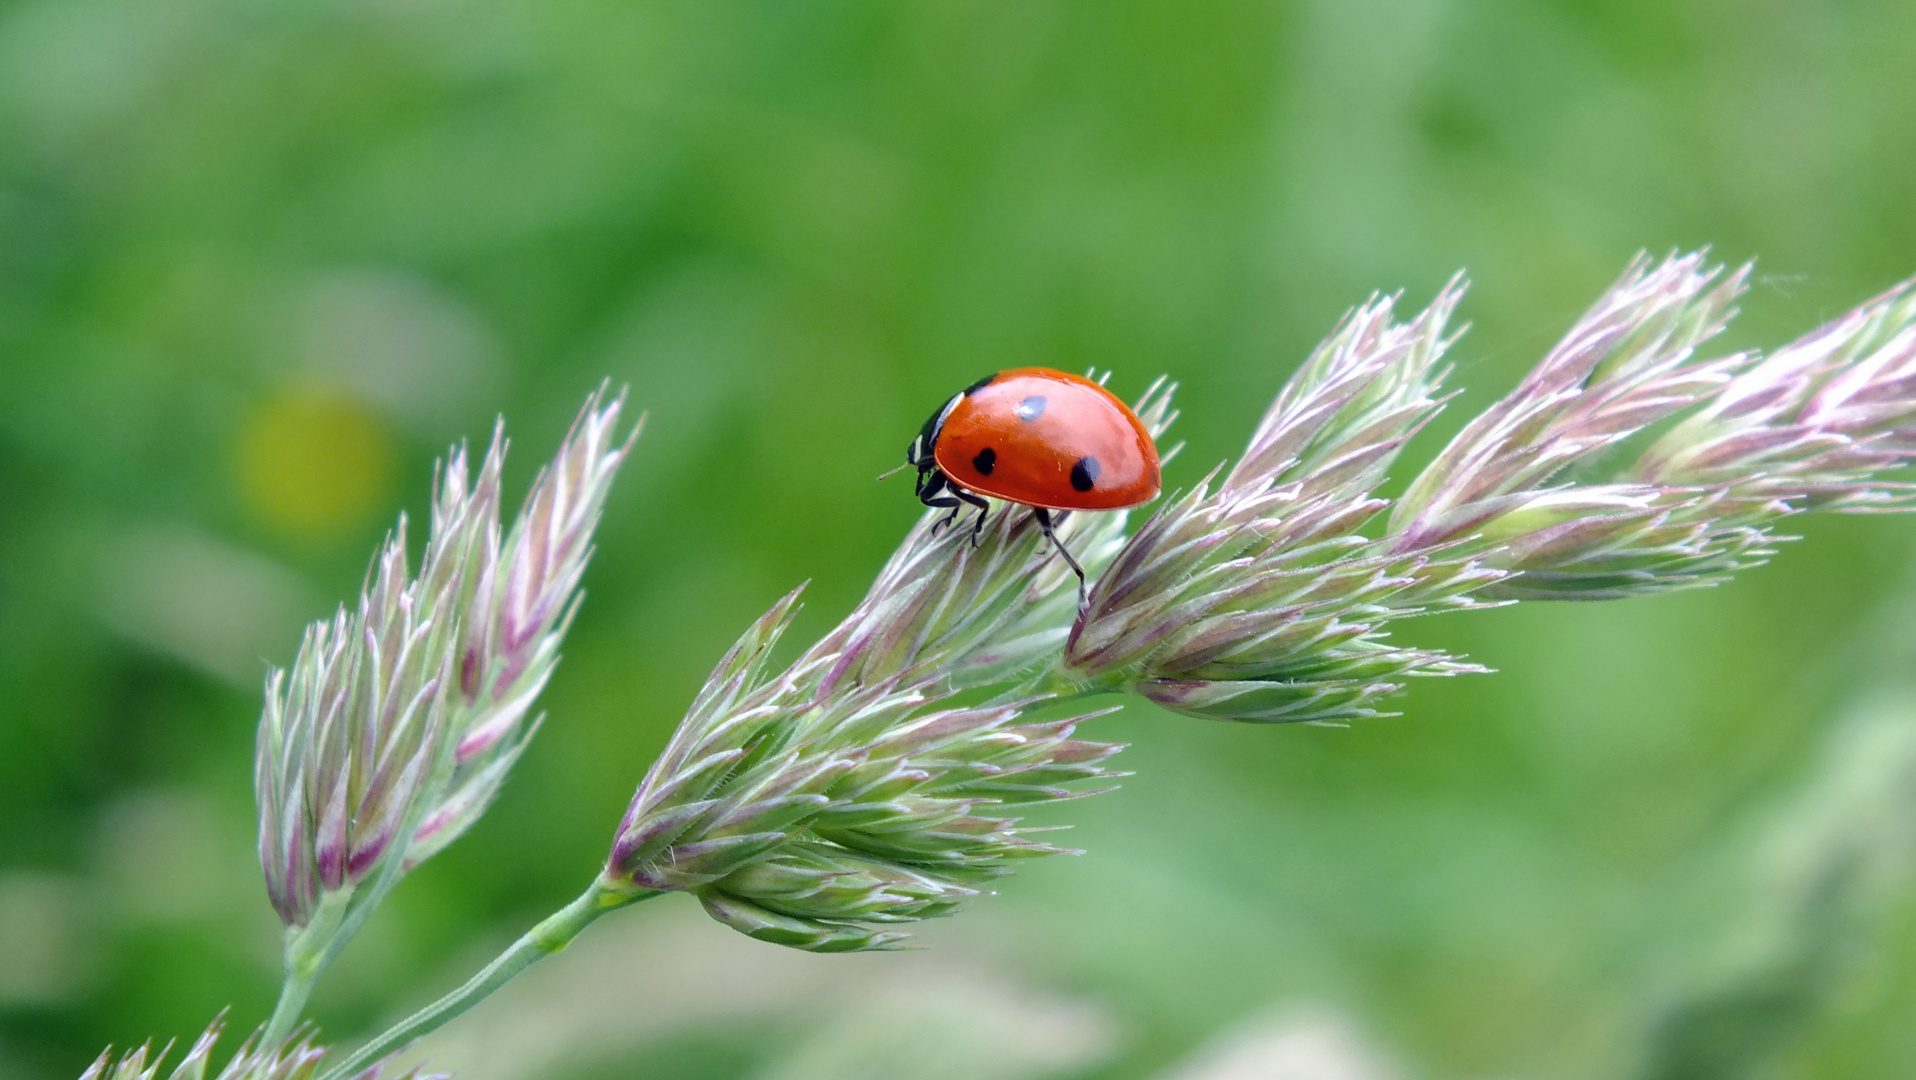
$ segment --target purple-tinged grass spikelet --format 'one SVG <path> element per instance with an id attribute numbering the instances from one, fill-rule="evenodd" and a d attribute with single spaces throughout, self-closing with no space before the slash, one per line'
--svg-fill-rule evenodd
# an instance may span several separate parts
<path id="1" fill-rule="evenodd" d="M 611 889 L 691 891 L 715 918 L 757 938 L 819 952 L 888 948 L 904 937 L 897 925 L 952 912 L 1019 859 L 1067 850 L 1030 838 L 1000 809 L 1086 795 L 1081 783 L 1114 776 L 1101 765 L 1118 747 L 1073 738 L 1077 718 L 1034 720 L 1029 713 L 1054 695 L 1040 688 L 976 702 L 979 688 L 1014 684 L 1047 666 L 1076 615 L 1073 581 L 1026 508 L 996 505 L 975 547 L 968 527 L 941 528 L 938 511 L 924 515 L 851 615 L 785 669 L 771 664 L 771 650 L 796 611 L 798 592 L 788 595 L 750 629 L 719 664 L 635 795 L 618 830 L 602 881 Z M 1089 567 L 1109 561 L 1126 518 L 1120 513 L 1060 515 L 1059 533 Z M 1139 404 L 1140 417 L 1158 434 L 1171 422 L 1170 388 L 1159 382 Z"/>
<path id="2" fill-rule="evenodd" d="M 1711 585 L 1768 560 L 1781 537 L 1773 530 L 1785 517 L 1812 509 L 1854 512 L 1907 509 L 1915 488 L 1883 477 L 1916 453 L 1916 303 L 1905 284 L 1766 357 L 1752 353 L 1670 367 L 1645 392 L 1657 408 L 1635 411 L 1631 425 L 1615 426 L 1612 440 L 1641 429 L 1640 420 L 1678 417 L 1634 462 L 1596 483 L 1554 480 L 1480 500 L 1470 542 L 1489 564 L 1510 573 L 1478 594 L 1501 599 L 1606 599 Z M 1710 300 L 1738 281 L 1740 274 L 1701 297 L 1700 305 L 1727 310 L 1727 300 Z M 1545 449 L 1539 456 L 1573 456 Z"/>
<path id="3" fill-rule="evenodd" d="M 474 480 L 463 447 L 454 450 L 437 476 L 431 526 L 417 578 L 407 566 L 404 517 L 375 560 L 358 605 L 310 628 L 289 671 L 270 671 L 256 746 L 255 776 L 261 861 L 271 902 L 286 928 L 286 981 L 265 1037 L 276 1042 L 291 1032 L 314 982 L 404 873 L 454 840 L 484 813 L 539 724 L 527 714 L 556 664 L 609 485 L 637 433 L 615 437 L 623 402 L 600 389 L 587 402 L 556 458 L 534 484 L 523 511 L 501 541 L 498 496 L 506 443 L 499 430 Z"/>
<path id="4" fill-rule="evenodd" d="M 263 1044 L 260 1031 L 249 1036 L 223 1068 L 211 1073 L 210 1057 L 225 1028 L 224 1012 L 204 1030 L 178 1065 L 166 1074 L 168 1080 L 288 1080 L 313 1080 L 329 1050 L 314 1043 L 314 1030 L 304 1027 L 277 1044 Z M 172 1044 L 153 1055 L 150 1042 L 115 1059 L 109 1047 L 84 1072 L 79 1080 L 157 1080 Z M 420 1065 L 391 1076 L 391 1080 L 452 1080 L 450 1074 L 425 1072 Z M 381 1080 L 386 1068 L 381 1062 L 354 1076 L 352 1080 Z"/>
<path id="5" fill-rule="evenodd" d="M 608 488 L 638 431 L 616 436 L 622 403 L 601 390 L 589 399 L 553 463 L 542 472 L 503 543 L 499 519 L 500 479 L 507 444 L 499 430 L 475 477 L 471 477 L 464 448 L 454 449 L 437 478 L 430 532 L 418 577 L 408 571 L 404 519 L 379 552 L 358 605 L 310 628 L 291 668 L 268 674 L 256 769 L 262 861 L 273 905 L 289 929 L 308 926 L 322 897 L 360 885 L 390 856 L 414 866 L 452 841 L 482 814 L 538 725 L 527 713 L 555 667 Z"/>
<path id="6" fill-rule="evenodd" d="M 1132 690 L 1175 710 L 1199 716 L 1262 722 L 1333 721 L 1374 714 L 1373 701 L 1400 688 L 1401 677 L 1480 670 L 1441 653 L 1385 645 L 1377 628 L 1385 618 L 1468 604 L 1468 592 L 1499 575 L 1474 561 L 1437 551 L 1400 555 L 1358 531 L 1390 506 L 1374 492 L 1406 443 L 1440 409 L 1448 321 L 1466 287 L 1457 277 L 1424 312 L 1405 324 L 1394 320 L 1397 297 L 1377 297 L 1349 314 L 1295 375 L 1272 405 L 1236 466 L 1212 487 L 1212 478 L 1160 508 L 1127 542 L 1092 588 L 1084 614 L 1068 639 L 1062 660 L 1066 676 L 1098 689 Z"/>
<path id="7" fill-rule="evenodd" d="M 1084 717 L 1033 722 L 1024 714 L 1036 701 L 964 705 L 934 687 L 940 670 L 905 664 L 913 679 L 876 662 L 890 655 L 857 633 L 834 633 L 826 642 L 846 641 L 884 674 L 866 683 L 866 667 L 828 649 L 814 649 L 785 670 L 773 670 L 769 653 L 797 608 L 795 592 L 755 624 L 718 666 L 675 736 L 642 784 L 620 827 L 603 877 L 611 888 L 694 891 L 715 918 L 760 939 L 820 951 L 885 948 L 902 938 L 895 925 L 952 912 L 1019 858 L 1063 851 L 1020 834 L 1016 818 L 992 809 L 1075 797 L 1080 783 L 1109 777 L 1102 764 L 1118 747 L 1073 739 L 1073 726 Z"/>
<path id="8" fill-rule="evenodd" d="M 503 433 L 496 434 L 477 486 L 496 510 L 478 532 L 470 589 L 461 613 L 456 686 L 452 692 L 453 776 L 414 836 L 406 863 L 416 865 L 450 844 L 484 813 L 541 722 L 529 712 L 559 662 L 559 648 L 583 595 L 578 585 L 593 551 L 592 539 L 612 483 L 643 426 L 643 417 L 621 436 L 619 431 L 624 395 L 608 399 L 603 387 L 586 403 L 552 462 L 540 472 L 509 532 L 502 538 L 496 511 L 499 474 L 505 451 Z"/>
<path id="9" fill-rule="evenodd" d="M 1396 552 L 1424 550 L 1483 530 L 1502 514 L 1519 513 L 1565 473 L 1652 423 L 1675 414 L 1720 390 L 1749 359 L 1742 354 L 1699 363 L 1695 348 L 1717 334 L 1735 313 L 1733 302 L 1744 289 L 1750 266 L 1727 276 L 1698 252 L 1667 258 L 1653 267 L 1641 255 L 1515 390 L 1474 418 L 1423 470 L 1393 507 L 1389 527 Z"/>
<path id="10" fill-rule="evenodd" d="M 289 672 L 270 672 L 259 734 L 256 785 L 259 802 L 261 856 L 272 903 L 289 929 L 307 926 L 323 893 L 336 893 L 359 884 L 392 850 L 408 819 L 432 795 L 434 774 L 446 742 L 446 690 L 451 674 L 452 597 L 459 575 L 429 567 L 418 583 L 409 579 L 403 519 L 377 558 L 357 608 L 311 627 Z"/>
<path id="11" fill-rule="evenodd" d="M 1907 462 L 1916 452 L 1916 283 L 1906 282 L 1742 370 L 1703 407 L 1650 446 L 1631 470 L 1632 480 L 1661 486 L 1719 490 L 1736 500 L 1772 500 L 1792 510 L 1864 511 L 1905 508 L 1916 493 L 1911 484 L 1880 481 L 1877 474 Z"/>
<path id="12" fill-rule="evenodd" d="M 1388 646 L 1381 628 L 1393 618 L 1522 599 L 1606 599 L 1711 584 L 1772 555 L 1774 522 L 1801 509 L 1905 509 L 1916 487 L 1879 478 L 1916 453 L 1916 299 L 1902 286 L 1765 360 L 1750 352 L 1700 359 L 1697 351 L 1730 320 L 1751 268 L 1727 274 L 1698 251 L 1652 263 L 1640 256 L 1515 390 L 1470 421 L 1392 504 L 1376 492 L 1405 443 L 1438 408 L 1445 323 L 1463 288 L 1454 280 L 1423 315 L 1404 326 L 1391 321 L 1392 300 L 1374 300 L 1348 317 L 1284 388 L 1234 470 L 1165 505 L 1127 542 L 1098 581 L 1064 651 L 1064 673 L 1091 688 L 1131 690 L 1190 715 L 1259 722 L 1340 720 L 1368 715 L 1408 677 L 1482 670 L 1436 652 Z M 1607 477 L 1590 476 L 1625 441 L 1664 422 L 1671 425 L 1634 466 Z"/>

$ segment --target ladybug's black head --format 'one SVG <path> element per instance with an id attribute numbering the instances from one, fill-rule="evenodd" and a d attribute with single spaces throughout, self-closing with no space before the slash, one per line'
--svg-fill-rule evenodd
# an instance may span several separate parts
<path id="1" fill-rule="evenodd" d="M 935 447 L 945 419 L 956 404 L 964 396 L 960 394 L 945 403 L 930 416 L 907 448 L 906 463 L 918 471 L 917 490 L 921 497 L 931 476 L 939 471 L 935 459 Z"/>
<path id="2" fill-rule="evenodd" d="M 999 377 L 996 372 L 975 382 L 942 404 L 927 420 L 918 434 L 907 447 L 906 464 L 918 470 L 917 489 L 921 498 L 927 498 L 928 487 L 935 492 L 941 486 L 932 479 L 941 474 L 935 459 L 935 450 L 945 422 L 952 411 L 964 398 L 989 385 Z"/>
<path id="3" fill-rule="evenodd" d="M 953 402 L 947 402 L 929 417 L 906 449 L 906 464 L 923 470 L 932 466 L 935 445 L 944 419 L 951 409 Z"/>
<path id="4" fill-rule="evenodd" d="M 906 457 L 907 464 L 925 471 L 936 467 L 933 460 L 935 448 L 945 420 L 961 400 L 996 381 L 999 373 L 994 373 L 978 380 L 945 402 L 927 419 L 920 432 L 908 446 Z"/>

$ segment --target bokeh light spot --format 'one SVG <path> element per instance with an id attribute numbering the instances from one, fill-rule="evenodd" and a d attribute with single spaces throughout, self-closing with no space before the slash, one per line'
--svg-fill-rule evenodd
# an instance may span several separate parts
<path id="1" fill-rule="evenodd" d="M 324 387 L 302 386 L 288 389 L 264 401 L 244 425 L 237 446 L 237 477 L 247 509 L 268 525 L 285 532 L 321 537 L 341 533 L 360 523 L 388 502 L 393 451 L 383 423 L 363 403 L 348 395 Z"/>
<path id="2" fill-rule="evenodd" d="M 29 1003 L 48 1004 L 68 996 L 82 979 L 88 932 L 82 915 L 83 891 L 76 881 L 67 877 L 23 871 L 0 872 L 0 959 L 0 1007 Z"/>

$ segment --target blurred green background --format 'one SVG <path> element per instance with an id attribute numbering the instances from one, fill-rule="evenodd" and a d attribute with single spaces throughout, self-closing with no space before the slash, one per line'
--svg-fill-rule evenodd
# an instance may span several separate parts
<path id="1" fill-rule="evenodd" d="M 1126 397 L 1163 372 L 1182 382 L 1176 486 L 1236 451 L 1281 381 L 1345 308 L 1382 288 L 1421 304 L 1459 266 L 1475 278 L 1456 381 L 1470 391 L 1411 452 L 1414 460 L 1515 380 L 1638 250 L 1711 245 L 1726 260 L 1762 260 L 1732 344 L 1778 344 L 1916 270 L 1916 7 L 1903 0 L 1300 0 L 1296 2 L 875 0 L 5 0 L 0 3 L 0 1079 L 65 1080 L 106 1043 L 190 1035 L 224 1005 L 249 1029 L 277 988 L 277 932 L 252 861 L 250 751 L 263 666 L 290 660 L 300 626 L 355 592 L 372 546 L 400 509 L 423 513 L 432 458 L 507 417 L 514 499 L 593 385 L 623 382 L 652 421 L 611 500 L 583 611 L 545 702 L 552 718 L 489 818 L 400 889 L 313 1000 L 328 1035 L 346 1040 L 445 989 L 590 878 L 631 789 L 713 662 L 745 624 L 801 579 L 814 582 L 797 636 L 814 636 L 848 609 L 918 511 L 903 481 L 874 483 L 939 399 L 982 373 L 1008 366 L 1109 367 Z M 1661 1003 L 1736 967 L 1733 925 L 1770 898 L 1735 883 L 1767 811 L 1813 783 L 1830 722 L 1896 664 L 1916 521 L 1805 520 L 1806 540 L 1727 588 L 1610 605 L 1522 606 L 1406 625 L 1406 638 L 1466 652 L 1500 674 L 1414 686 L 1397 717 L 1340 729 L 1211 726 L 1134 704 L 1096 732 L 1131 744 L 1125 789 L 1064 810 L 1088 856 L 1030 867 L 907 957 L 804 957 L 736 938 L 675 897 L 624 914 L 428 1047 L 468 1080 L 869 1076 L 1210 1077 L 1191 1061 L 1217 1039 L 1291 1038 L 1335 1067 L 1452 1078 L 1626 1076 Z M 1916 1073 L 1916 901 L 1892 888 L 1828 955 L 1850 957 L 1750 1005 L 1768 1048 L 1752 1076 L 1882 1078 Z M 1684 1076 L 1747 1075 L 1707 1057 Z"/>

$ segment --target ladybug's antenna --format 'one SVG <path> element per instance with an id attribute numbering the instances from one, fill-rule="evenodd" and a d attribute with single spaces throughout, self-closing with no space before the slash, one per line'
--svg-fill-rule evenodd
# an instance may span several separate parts
<path id="1" fill-rule="evenodd" d="M 912 467 L 912 462 L 906 462 L 886 471 L 878 476 L 876 480 L 883 481 L 900 472 Z"/>

